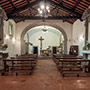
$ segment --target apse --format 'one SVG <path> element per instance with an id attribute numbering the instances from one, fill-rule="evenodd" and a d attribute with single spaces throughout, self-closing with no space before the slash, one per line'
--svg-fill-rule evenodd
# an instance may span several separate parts
<path id="1" fill-rule="evenodd" d="M 43 26 L 38 26 L 30 29 L 29 31 L 28 29 L 28 33 L 27 31 L 24 37 L 25 47 L 25 51 L 29 53 L 33 53 L 33 47 L 37 47 L 38 49 L 38 53 L 40 56 L 40 51 L 43 50 L 47 50 L 49 48 L 51 51 L 52 54 L 52 48 L 54 47 L 58 47 L 56 48 L 60 47 L 61 43 L 62 45 L 63 50 L 64 48 L 64 38 L 62 33 L 57 29 L 53 27 L 49 26 L 41 25 Z"/>

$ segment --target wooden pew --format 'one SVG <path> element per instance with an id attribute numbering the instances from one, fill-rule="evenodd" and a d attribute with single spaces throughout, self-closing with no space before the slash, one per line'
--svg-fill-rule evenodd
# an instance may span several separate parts
<path id="1" fill-rule="evenodd" d="M 82 59 L 82 57 L 74 56 L 73 55 L 59 54 L 57 55 L 57 54 L 53 55 L 54 58 L 53 59 L 57 66 L 59 70 L 63 76 L 67 76 L 68 75 L 68 76 L 71 76 L 72 75 L 80 76 L 81 74 L 83 75 L 86 75 L 87 73 L 85 73 L 90 71 L 90 67 L 89 67 L 90 65 L 89 64 L 90 64 L 90 61 L 86 59 L 86 60 Z M 86 63 L 89 63 L 88 65 L 84 65 L 82 64 L 84 62 L 84 64 Z M 89 73 L 88 73 L 89 76 Z M 87 70 L 88 69 L 88 71 Z M 84 71 L 84 72 L 83 71 Z M 83 74 L 82 74 L 83 73 Z"/>
<path id="2" fill-rule="evenodd" d="M 86 59 L 61 59 L 59 60 L 60 64 L 60 71 L 63 77 L 64 76 L 73 76 L 73 75 L 78 77 L 81 76 L 90 76 L 90 60 Z M 86 63 L 88 62 L 88 65 L 82 64 L 83 62 Z M 88 69 L 88 70 L 87 71 L 87 69 Z"/>
<path id="3" fill-rule="evenodd" d="M 15 58 L 11 57 L 13 58 L 7 59 L 3 59 L 4 63 L 4 70 L 5 74 L 7 72 L 15 72 L 16 74 L 16 75 L 21 72 L 29 72 L 27 73 L 32 74 L 33 71 L 36 66 L 37 62 L 37 55 L 29 54 L 25 55 L 27 54 L 23 54 L 23 55 L 18 56 Z"/>
<path id="4" fill-rule="evenodd" d="M 27 73 L 31 75 L 36 65 L 36 63 L 34 59 L 30 58 L 31 59 L 3 59 L 4 63 L 4 73 L 11 72 L 17 73 L 15 74 L 18 75 L 20 73 Z M 12 64 L 7 64 L 10 63 Z"/>
<path id="5" fill-rule="evenodd" d="M 18 59 L 26 59 L 30 58 L 34 59 L 37 64 L 37 60 L 38 56 L 37 54 L 25 54 L 15 57 Z"/>
<path id="6" fill-rule="evenodd" d="M 59 59 L 82 59 L 82 57 L 80 56 L 76 56 L 64 54 L 55 54 L 53 57 L 54 62 L 58 65 L 59 63 Z"/>

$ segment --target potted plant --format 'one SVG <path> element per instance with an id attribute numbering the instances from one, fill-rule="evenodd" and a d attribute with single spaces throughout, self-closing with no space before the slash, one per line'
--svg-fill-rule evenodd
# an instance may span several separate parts
<path id="1" fill-rule="evenodd" d="M 87 43 L 86 45 L 86 49 L 89 50 L 90 50 L 90 43 Z"/>

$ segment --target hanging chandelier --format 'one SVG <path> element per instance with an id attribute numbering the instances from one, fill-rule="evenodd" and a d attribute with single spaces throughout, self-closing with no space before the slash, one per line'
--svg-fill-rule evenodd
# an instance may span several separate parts
<path id="1" fill-rule="evenodd" d="M 49 13 L 50 13 L 50 9 L 49 6 L 48 6 L 45 4 L 44 4 L 39 7 L 41 8 L 38 8 L 38 11 L 41 17 L 46 18 L 47 18 Z"/>
<path id="2" fill-rule="evenodd" d="M 46 6 L 46 0 L 43 0 L 43 4 L 39 6 L 41 7 L 37 9 L 39 10 L 38 11 L 40 15 L 43 19 L 44 25 L 42 29 L 43 32 L 47 32 L 47 29 L 45 25 L 45 19 L 49 17 L 48 16 L 50 12 L 50 8 L 47 4 Z"/>
<path id="3" fill-rule="evenodd" d="M 42 29 L 43 32 L 47 32 L 47 29 L 45 25 L 44 26 Z"/>

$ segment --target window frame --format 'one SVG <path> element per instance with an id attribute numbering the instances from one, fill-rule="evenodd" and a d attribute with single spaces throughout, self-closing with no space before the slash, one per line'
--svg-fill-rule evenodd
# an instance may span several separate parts
<path id="1" fill-rule="evenodd" d="M 11 22 L 9 22 L 8 31 L 9 31 L 9 36 L 11 36 L 12 37 L 13 36 L 13 24 Z M 10 28 L 10 26 L 12 27 Z M 10 30 L 11 29 L 11 30 Z"/>

